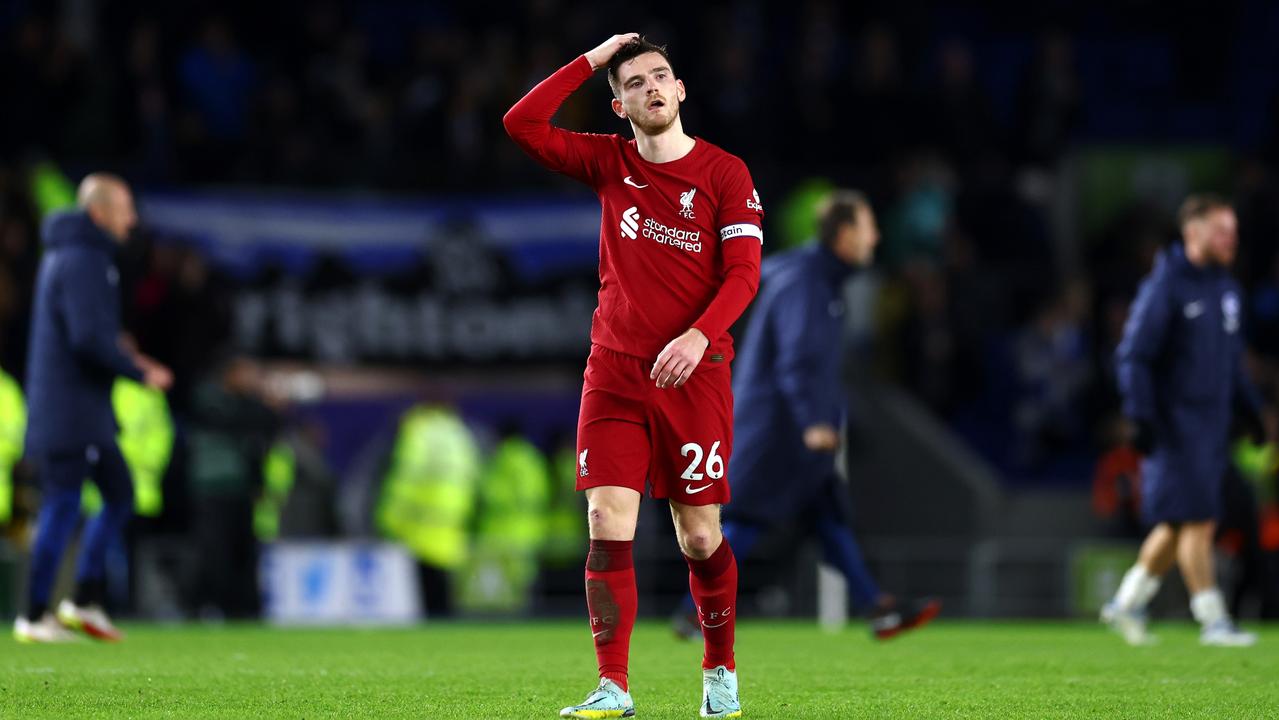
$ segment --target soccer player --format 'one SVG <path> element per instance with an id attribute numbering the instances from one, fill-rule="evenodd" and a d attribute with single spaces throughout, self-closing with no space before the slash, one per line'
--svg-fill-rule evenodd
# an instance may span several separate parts
<path id="1" fill-rule="evenodd" d="M 121 332 L 119 285 L 120 275 L 113 259 L 137 221 L 131 191 L 120 178 L 106 174 L 90 174 L 78 188 L 78 210 L 51 215 L 42 227 L 45 249 L 38 272 L 27 367 L 29 406 L 26 452 L 36 465 L 43 491 L 31 561 L 27 615 L 16 618 L 13 635 L 21 642 L 59 642 L 75 638 L 63 626 L 78 629 L 97 639 L 116 641 L 122 637 L 105 612 L 105 553 L 131 516 L 133 503 L 132 478 L 116 443 L 117 427 L 111 400 L 114 377 L 124 376 L 160 389 L 169 389 L 174 378 L 166 367 L 137 351 Z M 55 616 L 48 605 L 63 552 L 80 519 L 81 487 L 86 478 L 95 482 L 104 501 L 102 511 L 87 524 L 82 537 L 73 598 L 62 601 Z"/>
<path id="2" fill-rule="evenodd" d="M 503 119 L 509 135 L 540 164 L 588 184 L 598 195 L 602 206 L 599 303 L 594 315 L 578 428 L 578 489 L 586 491 L 590 544 L 586 565 L 586 596 L 600 677 L 599 685 L 581 704 L 562 709 L 561 717 L 591 718 L 624 717 L 635 713 L 627 682 L 629 646 L 637 604 L 632 545 L 642 492 L 669 499 L 678 542 L 690 568 L 689 585 L 705 623 L 702 717 L 740 716 L 733 649 L 736 611 L 737 570 L 733 552 L 720 533 L 719 506 L 731 498 L 725 478 L 732 449 L 731 339 L 727 330 L 752 299 L 758 287 L 763 210 L 744 162 L 720 148 L 684 132 L 679 111 L 686 94 L 665 49 L 632 33 L 613 37 L 538 83 Z M 612 111 L 630 124 L 635 138 L 568 132 L 549 123 L 562 102 L 597 70 L 605 67 L 613 94 Z"/>
<path id="3" fill-rule="evenodd" d="M 1228 614 L 1214 574 L 1213 542 L 1227 462 L 1229 431 L 1235 412 L 1240 412 L 1254 429 L 1261 427 L 1261 399 L 1243 369 L 1242 292 L 1229 272 L 1237 250 L 1237 220 L 1233 208 L 1223 199 L 1206 195 L 1187 197 L 1178 214 L 1183 241 L 1164 251 L 1138 290 L 1117 355 L 1118 380 L 1123 399 L 1123 410 L 1134 428 L 1133 445 L 1142 455 L 1142 516 L 1153 528 L 1140 549 L 1138 561 L 1125 575 L 1115 596 L 1102 611 L 1102 619 L 1134 646 L 1153 642 L 1146 628 L 1145 608 L 1160 587 L 1160 578 L 1177 562 L 1189 593 L 1192 615 L 1201 625 L 1202 645 L 1243 646 L 1255 644 L 1257 635 L 1239 630 Z"/>
<path id="4" fill-rule="evenodd" d="M 867 567 L 851 528 L 848 498 L 836 469 L 840 425 L 846 413 L 842 378 L 844 313 L 843 284 L 856 269 L 870 265 L 879 237 L 875 216 L 867 198 L 855 190 L 833 192 L 818 210 L 818 243 L 772 256 L 763 266 L 761 287 L 738 358 L 734 391 L 738 403 L 734 428 L 739 447 L 729 479 L 735 502 L 724 513 L 723 533 L 743 561 L 767 530 L 800 518 L 820 540 L 826 559 L 846 577 L 852 606 L 867 614 L 873 634 L 882 640 L 927 623 L 941 610 L 939 601 L 899 601 L 880 589 Z M 685 637 L 695 637 L 699 628 L 687 607 L 676 618 L 675 632 Z"/>

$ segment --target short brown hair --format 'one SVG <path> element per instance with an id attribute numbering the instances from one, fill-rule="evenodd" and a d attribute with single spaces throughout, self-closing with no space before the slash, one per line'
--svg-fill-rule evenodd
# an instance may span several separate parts
<path id="1" fill-rule="evenodd" d="M 835 240 L 841 226 L 847 223 L 856 224 L 858 210 L 864 207 L 869 208 L 870 204 L 866 196 L 861 191 L 846 189 L 832 191 L 819 205 L 817 211 L 817 227 L 818 237 L 821 243 L 830 246 Z"/>
<path id="2" fill-rule="evenodd" d="M 1180 206 L 1177 217 L 1179 227 L 1184 227 L 1190 222 L 1204 217 L 1214 211 L 1222 209 L 1234 210 L 1232 204 L 1222 196 L 1209 193 L 1193 194 L 1187 197 Z"/>
<path id="3" fill-rule="evenodd" d="M 623 45 L 613 56 L 607 64 L 607 75 L 610 86 L 615 96 L 620 98 L 621 94 L 620 80 L 618 72 L 621 65 L 641 55 L 649 53 L 659 53 L 670 65 L 671 61 L 665 45 L 658 45 L 641 36 Z"/>

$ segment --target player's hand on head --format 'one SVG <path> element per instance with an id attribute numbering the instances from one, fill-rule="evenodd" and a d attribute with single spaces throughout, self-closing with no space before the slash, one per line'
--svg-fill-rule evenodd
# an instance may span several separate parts
<path id="1" fill-rule="evenodd" d="M 613 36 L 600 45 L 585 54 L 593 69 L 598 69 L 605 66 L 609 61 L 623 46 L 639 37 L 638 33 L 633 32 Z"/>
<path id="2" fill-rule="evenodd" d="M 679 387 L 685 383 L 696 368 L 710 342 L 698 328 L 691 328 L 667 344 L 657 358 L 650 373 L 650 379 L 655 380 L 658 388 Z"/>
<path id="3" fill-rule="evenodd" d="M 803 440 L 807 449 L 816 452 L 836 452 L 839 446 L 839 434 L 835 427 L 829 424 L 823 423 L 807 427 L 803 434 Z"/>

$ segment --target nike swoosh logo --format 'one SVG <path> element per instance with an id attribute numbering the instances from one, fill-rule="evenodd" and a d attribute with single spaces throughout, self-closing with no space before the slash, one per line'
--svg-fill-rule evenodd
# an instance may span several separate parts
<path id="1" fill-rule="evenodd" d="M 691 483 L 686 485 L 686 494 L 695 494 L 700 492 L 712 486 L 713 483 L 697 488 L 693 488 Z"/>
<path id="2" fill-rule="evenodd" d="M 606 630 L 605 631 L 601 631 L 592 633 L 592 637 L 595 638 L 609 631 Z"/>
<path id="3" fill-rule="evenodd" d="M 726 620 L 718 624 L 710 625 L 712 624 L 707 624 L 703 623 L 704 628 L 717 628 L 725 625 L 730 621 Z"/>
<path id="4" fill-rule="evenodd" d="M 627 175 L 624 179 L 624 183 L 632 186 L 639 189 L 643 189 L 648 187 L 648 184 L 640 185 L 633 181 L 631 176 Z"/>

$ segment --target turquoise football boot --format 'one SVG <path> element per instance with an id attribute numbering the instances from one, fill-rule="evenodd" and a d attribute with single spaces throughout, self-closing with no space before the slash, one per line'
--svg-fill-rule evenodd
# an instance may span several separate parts
<path id="1" fill-rule="evenodd" d="M 635 713 L 634 703 L 630 694 L 611 680 L 604 678 L 600 682 L 598 687 L 579 705 L 563 708 L 559 714 L 561 718 L 576 718 L 582 720 L 596 720 L 611 718 L 633 717 Z"/>
<path id="2" fill-rule="evenodd" d="M 703 698 L 699 716 L 710 718 L 740 718 L 742 713 L 738 695 L 738 685 L 736 673 L 722 665 L 708 670 L 703 670 Z"/>

